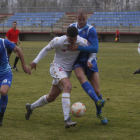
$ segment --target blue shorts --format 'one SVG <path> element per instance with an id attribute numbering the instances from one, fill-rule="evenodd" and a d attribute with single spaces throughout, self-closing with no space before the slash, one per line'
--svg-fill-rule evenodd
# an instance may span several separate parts
<path id="1" fill-rule="evenodd" d="M 0 75 L 0 89 L 2 85 L 9 85 L 7 86 L 11 87 L 12 79 L 13 75 L 12 72 L 8 72 L 10 73 L 5 73 L 4 75 Z"/>
<path id="2" fill-rule="evenodd" d="M 88 80 L 90 79 L 90 75 L 94 72 L 98 72 L 98 68 L 97 63 L 94 59 L 91 63 L 93 64 L 93 66 L 90 70 L 87 66 L 87 61 L 79 61 L 75 62 L 74 67 L 74 71 L 77 67 L 81 67 L 85 69 L 85 75 L 87 76 Z"/>

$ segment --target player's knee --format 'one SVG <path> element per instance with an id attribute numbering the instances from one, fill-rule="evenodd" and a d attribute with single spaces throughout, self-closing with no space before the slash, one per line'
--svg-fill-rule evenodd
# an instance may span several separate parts
<path id="1" fill-rule="evenodd" d="M 67 84 L 63 87 L 63 91 L 69 93 L 71 92 L 72 86 L 71 84 Z"/>
<path id="2" fill-rule="evenodd" d="M 81 84 L 85 82 L 85 76 L 78 74 L 76 75 Z"/>
<path id="3" fill-rule="evenodd" d="M 5 89 L 1 89 L 0 91 L 1 95 L 4 95 L 2 96 L 7 95 L 7 92 L 9 92 Z"/>

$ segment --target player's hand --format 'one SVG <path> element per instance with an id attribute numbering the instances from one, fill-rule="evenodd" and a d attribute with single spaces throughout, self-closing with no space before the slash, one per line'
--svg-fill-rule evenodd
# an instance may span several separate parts
<path id="1" fill-rule="evenodd" d="M 78 50 L 78 45 L 74 44 L 73 45 L 69 45 L 68 48 L 68 50 L 74 51 Z"/>
<path id="2" fill-rule="evenodd" d="M 32 61 L 29 65 L 31 66 L 31 71 L 32 69 L 36 70 L 36 66 L 37 64 L 33 62 Z"/>
<path id="3" fill-rule="evenodd" d="M 20 44 L 20 41 L 18 41 L 18 44 Z"/>
<path id="4" fill-rule="evenodd" d="M 30 76 L 31 72 L 30 68 L 26 65 L 22 65 L 23 69 L 26 74 L 28 73 Z"/>
<path id="5" fill-rule="evenodd" d="M 93 64 L 91 62 L 87 62 L 87 65 L 89 69 L 93 67 Z"/>

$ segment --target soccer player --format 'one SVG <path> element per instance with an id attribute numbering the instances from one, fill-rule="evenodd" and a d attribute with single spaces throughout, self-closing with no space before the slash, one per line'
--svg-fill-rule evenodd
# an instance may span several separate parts
<path id="1" fill-rule="evenodd" d="M 136 70 L 133 74 L 140 74 L 140 68 Z M 138 53 L 140 53 L 140 42 L 138 45 Z"/>
<path id="2" fill-rule="evenodd" d="M 116 40 L 117 38 L 116 42 L 118 42 L 120 39 L 120 34 L 118 29 L 117 28 L 116 35 Z"/>
<path id="3" fill-rule="evenodd" d="M 48 95 L 45 95 L 43 96 L 35 102 L 31 104 L 27 103 L 26 106 L 27 112 L 25 115 L 25 119 L 28 120 L 33 110 L 38 107 L 41 107 L 51 102 L 55 101 L 55 100 L 61 93 L 63 89 L 62 99 L 62 103 L 63 111 L 64 116 L 65 128 L 68 128 L 72 126 L 74 126 L 78 123 L 72 121 L 70 118 L 69 114 L 70 110 L 70 100 L 71 84 L 69 80 L 73 66 L 74 63 L 78 56 L 80 51 L 72 51 L 68 50 L 68 46 L 71 45 L 77 44 L 84 47 L 89 45 L 88 41 L 85 39 L 79 36 L 78 35 L 78 31 L 76 27 L 69 27 L 67 30 L 67 35 L 66 35 L 59 37 L 55 37 L 47 46 L 43 48 L 35 59 L 31 63 L 31 69 L 35 69 L 36 71 L 37 62 L 38 64 L 39 60 L 43 58 L 50 50 L 55 49 L 55 56 L 50 68 L 50 73 L 53 78 L 52 86 L 50 91 Z M 98 106 L 102 106 L 104 102 L 104 101 L 97 99 L 96 105 L 97 104 Z M 92 60 L 93 55 L 92 55 L 88 58 Z"/>
<path id="4" fill-rule="evenodd" d="M 108 123 L 108 121 L 104 115 L 102 113 L 102 107 L 97 105 L 96 102 L 93 97 L 96 94 L 100 100 L 102 100 L 102 96 L 100 92 L 99 85 L 99 76 L 97 64 L 96 59 L 96 53 L 94 59 L 90 62 L 88 62 L 89 53 L 92 52 L 97 53 L 98 51 L 98 39 L 96 29 L 92 26 L 87 23 L 87 14 L 85 10 L 81 9 L 80 8 L 77 12 L 76 19 L 77 17 L 77 22 L 70 25 L 71 26 L 75 26 L 78 30 L 79 37 L 80 36 L 86 39 L 87 39 L 91 46 L 83 47 L 79 45 L 75 45 L 71 46 L 72 49 L 70 50 L 77 50 L 81 51 L 74 65 L 74 70 L 76 75 L 80 82 L 82 87 L 85 91 L 95 102 L 97 113 L 97 117 L 100 118 L 101 122 L 104 124 Z M 90 82 L 90 83 L 86 80 L 85 76 L 85 74 Z M 92 69 L 88 67 L 92 65 Z M 94 91 L 93 89 L 94 87 Z"/>
<path id="5" fill-rule="evenodd" d="M 7 106 L 8 100 L 8 92 L 11 86 L 12 80 L 13 75 L 12 74 L 11 67 L 9 63 L 9 59 L 7 58 L 9 58 L 7 53 L 7 49 L 9 49 L 9 50 L 17 52 L 19 55 L 19 59 L 20 57 L 22 67 L 25 73 L 31 74 L 31 71 L 29 67 L 25 65 L 25 63 L 23 53 L 21 49 L 19 47 L 8 40 L 6 39 L 1 39 L 0 37 L 0 92 L 1 96 L 0 101 L 0 125 L 1 127 L 5 111 Z"/>
<path id="6" fill-rule="evenodd" d="M 18 43 L 19 44 L 20 44 L 19 35 L 19 30 L 15 28 L 17 28 L 17 23 L 15 20 L 12 24 L 12 28 L 9 30 L 8 31 L 5 37 L 5 39 L 7 39 L 13 43 L 17 45 L 17 41 Z M 16 52 L 15 51 L 16 56 L 15 61 L 13 66 L 13 70 L 14 68 L 17 72 L 18 70 L 16 66 L 19 59 L 18 53 Z M 7 49 L 8 55 L 10 56 L 12 52 L 11 50 Z"/>

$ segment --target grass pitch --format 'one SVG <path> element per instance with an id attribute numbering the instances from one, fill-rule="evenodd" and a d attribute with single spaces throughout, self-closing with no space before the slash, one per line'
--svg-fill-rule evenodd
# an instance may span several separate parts
<path id="1" fill-rule="evenodd" d="M 106 99 L 106 104 L 102 111 L 104 115 L 108 118 L 109 122 L 107 125 L 102 125 L 100 121 L 96 116 L 96 111 L 94 103 L 83 90 L 75 75 L 73 71 L 71 81 L 73 88 L 71 94 L 71 105 L 76 102 L 81 102 L 85 104 L 87 111 L 85 115 L 80 118 L 76 118 L 71 115 L 73 121 L 77 121 L 78 125 L 74 128 L 66 129 L 64 128 L 63 113 L 62 111 L 61 96 L 58 97 L 55 102 L 49 104 L 43 107 L 35 109 L 32 114 L 30 120 L 26 121 L 24 116 L 26 111 L 25 109 L 25 105 L 27 102 L 32 103 L 38 99 L 45 94 L 49 93 L 52 81 L 52 77 L 50 76 L 49 71 L 50 64 L 53 60 L 54 54 L 54 50 L 50 51 L 45 58 L 44 58 L 38 63 L 36 72 L 33 70 L 31 75 L 26 75 L 23 71 L 19 61 L 17 66 L 19 70 L 18 72 L 13 70 L 13 81 L 12 86 L 9 92 L 9 100 L 8 105 L 3 122 L 3 124 L 0 128 L 0 140 L 60 140 L 130 140 L 140 140 L 140 124 L 139 120 L 140 116 L 140 101 L 139 103 L 140 95 L 140 75 L 133 75 L 133 72 L 140 67 L 140 56 L 137 52 L 138 43 L 99 43 L 99 51 L 97 55 L 98 61 L 97 61 L 99 70 L 100 78 L 100 90 L 104 99 Z M 26 64 L 29 64 L 37 55 L 42 48 L 47 45 L 48 42 L 21 42 L 20 46 L 23 50 L 25 58 Z M 13 52 L 10 60 L 10 64 L 13 65 L 15 57 Z"/>

